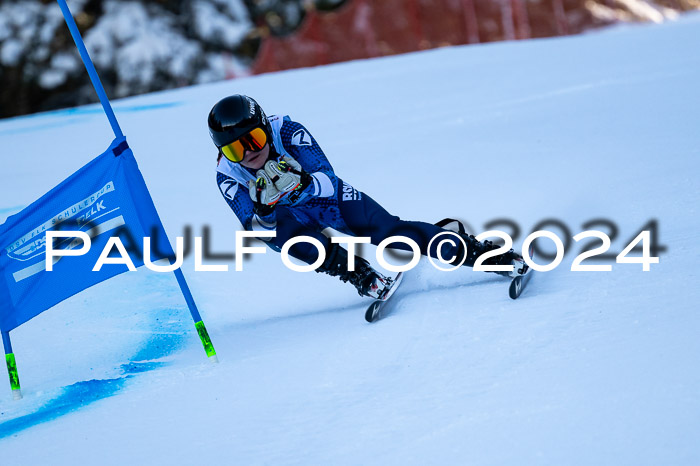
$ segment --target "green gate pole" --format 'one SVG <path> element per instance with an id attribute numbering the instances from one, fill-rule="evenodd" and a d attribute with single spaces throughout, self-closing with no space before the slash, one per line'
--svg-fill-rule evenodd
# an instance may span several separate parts
<path id="1" fill-rule="evenodd" d="M 178 267 L 174 272 L 182 293 L 185 299 L 193 319 L 195 323 L 195 327 L 206 352 L 207 356 L 211 362 L 218 363 L 218 358 L 215 350 L 198 310 L 184 276 L 182 270 Z"/>
<path id="2" fill-rule="evenodd" d="M 21 391 L 16 362 L 13 352 L 9 335 L 9 332 L 2 331 L 2 339 L 5 352 L 5 356 L 7 368 L 14 400 L 18 400 L 22 399 L 22 395 Z"/>

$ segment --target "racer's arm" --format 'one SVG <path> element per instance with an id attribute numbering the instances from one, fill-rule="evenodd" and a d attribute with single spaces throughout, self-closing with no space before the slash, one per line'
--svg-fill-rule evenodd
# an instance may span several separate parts
<path id="1" fill-rule="evenodd" d="M 275 231 L 277 226 L 276 215 L 274 209 L 264 213 L 256 213 L 253 202 L 250 197 L 248 187 L 242 185 L 232 178 L 217 171 L 217 184 L 222 195 L 241 223 L 245 230 L 254 231 Z"/>
<path id="2" fill-rule="evenodd" d="M 281 129 L 282 141 L 286 151 L 295 159 L 310 176 L 310 182 L 303 192 L 307 195 L 324 198 L 335 196 L 338 185 L 338 179 L 332 167 L 318 143 L 308 130 L 302 124 L 290 120 L 285 122 Z"/>

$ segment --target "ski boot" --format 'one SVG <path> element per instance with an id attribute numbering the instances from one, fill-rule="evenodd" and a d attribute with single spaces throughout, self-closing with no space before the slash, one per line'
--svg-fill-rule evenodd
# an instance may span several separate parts
<path id="1" fill-rule="evenodd" d="M 525 263 L 521 255 L 512 249 L 502 254 L 488 258 L 483 263 L 483 265 L 513 265 L 513 269 L 511 272 L 503 271 L 499 271 L 491 272 L 508 277 L 514 277 L 525 274 L 528 267 Z M 469 235 L 460 232 L 459 235 L 465 242 L 467 246 L 467 256 L 463 265 L 473 267 L 478 257 L 485 253 L 499 248 L 500 246 L 494 244 L 488 240 L 481 242 L 477 240 L 473 235 Z M 458 252 L 455 259 L 455 263 L 461 261 L 464 256 L 463 246 L 460 244 Z"/>
<path id="2" fill-rule="evenodd" d="M 384 276 L 373 269 L 367 260 L 355 255 L 354 271 L 348 271 L 348 251 L 336 243 L 331 243 L 327 250 L 326 261 L 315 271 L 325 273 L 332 276 L 336 276 L 344 282 L 350 282 L 357 290 L 359 295 L 369 297 L 376 299 L 380 299 L 389 291 L 391 283 L 391 279 Z"/>

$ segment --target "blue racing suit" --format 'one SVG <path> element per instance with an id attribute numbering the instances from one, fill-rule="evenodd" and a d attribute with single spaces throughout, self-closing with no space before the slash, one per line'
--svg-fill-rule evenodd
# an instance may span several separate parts
<path id="1" fill-rule="evenodd" d="M 331 240 L 321 232 L 327 227 L 348 235 L 370 237 L 371 243 L 376 245 L 386 238 L 395 235 L 406 236 L 412 239 L 419 245 L 422 254 L 437 257 L 434 246 L 427 250 L 430 239 L 444 230 L 429 223 L 403 220 L 392 215 L 365 193 L 357 190 L 337 176 L 321 148 L 304 126 L 288 117 L 271 116 L 269 120 L 272 128 L 272 142 L 279 156 L 292 156 L 311 176 L 312 182 L 296 197 L 286 196 L 279 201 L 271 214 L 261 217 L 256 214 L 249 193 L 248 182 L 256 179 L 255 171 L 221 157 L 217 167 L 217 183 L 221 193 L 246 230 L 261 231 L 276 231 L 276 237 L 266 243 L 278 252 L 286 241 L 293 237 L 303 235 L 316 238 L 328 249 Z M 319 253 L 312 244 L 301 242 L 290 248 L 290 255 L 309 264 L 315 262 Z M 442 252 L 443 257 L 450 258 L 457 252 L 448 244 L 444 244 Z M 389 247 L 406 250 L 410 250 L 409 246 L 401 242 L 394 242 Z"/>

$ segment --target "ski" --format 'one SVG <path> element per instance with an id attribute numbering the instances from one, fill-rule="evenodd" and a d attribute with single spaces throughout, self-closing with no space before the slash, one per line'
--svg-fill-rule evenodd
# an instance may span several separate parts
<path id="1" fill-rule="evenodd" d="M 376 321 L 379 317 L 381 311 L 399 287 L 403 278 L 403 272 L 400 272 L 396 277 L 387 279 L 388 282 L 380 297 L 372 302 L 365 313 L 365 320 L 370 323 Z"/>
<path id="2" fill-rule="evenodd" d="M 509 296 L 513 299 L 517 299 L 521 294 L 525 288 L 527 284 L 532 277 L 533 273 L 531 269 L 530 269 L 524 274 L 516 277 L 512 279 L 509 289 Z"/>
<path id="3" fill-rule="evenodd" d="M 521 295 L 527 284 L 531 279 L 533 274 L 533 270 L 527 265 L 523 265 L 524 271 L 523 269 L 522 274 L 517 276 L 512 279 L 509 289 L 509 295 L 511 299 L 517 299 Z M 532 258 L 534 254 L 533 250 L 534 249 L 530 248 L 530 257 Z"/>

